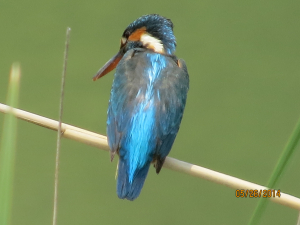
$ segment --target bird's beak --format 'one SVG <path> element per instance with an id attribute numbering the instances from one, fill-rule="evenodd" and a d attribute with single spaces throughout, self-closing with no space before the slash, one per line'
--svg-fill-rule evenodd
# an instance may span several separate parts
<path id="1" fill-rule="evenodd" d="M 118 53 L 107 62 L 97 73 L 93 78 L 93 81 L 95 81 L 105 75 L 111 71 L 116 68 L 117 65 L 122 58 L 124 54 L 122 52 L 122 48 Z"/>

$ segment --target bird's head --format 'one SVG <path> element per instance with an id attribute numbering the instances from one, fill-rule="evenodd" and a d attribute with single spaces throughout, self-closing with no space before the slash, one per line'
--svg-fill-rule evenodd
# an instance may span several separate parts
<path id="1" fill-rule="evenodd" d="M 143 48 L 148 49 L 161 54 L 166 54 L 171 55 L 175 50 L 176 46 L 176 42 L 175 37 L 173 33 L 173 23 L 168 19 L 159 15 L 155 14 L 149 14 L 151 15 L 146 15 L 139 18 L 130 24 L 125 30 L 121 38 L 121 44 L 119 52 L 104 65 L 97 73 L 93 78 L 94 81 L 108 73 L 115 68 L 126 52 L 131 49 L 136 48 Z"/>

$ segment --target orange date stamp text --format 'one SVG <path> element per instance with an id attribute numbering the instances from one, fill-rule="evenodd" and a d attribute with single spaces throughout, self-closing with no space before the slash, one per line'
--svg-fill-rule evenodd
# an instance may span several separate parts
<path id="1" fill-rule="evenodd" d="M 253 189 L 237 189 L 235 192 L 236 197 L 239 198 L 248 198 L 246 197 L 253 198 L 264 198 L 281 197 L 281 192 L 280 190 L 268 189 L 259 189 L 261 190 Z"/>

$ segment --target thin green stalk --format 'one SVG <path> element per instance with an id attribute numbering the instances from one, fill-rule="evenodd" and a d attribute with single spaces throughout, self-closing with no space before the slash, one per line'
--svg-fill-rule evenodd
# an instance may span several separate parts
<path id="1" fill-rule="evenodd" d="M 13 179 L 13 173 L 15 153 L 16 139 L 17 118 L 11 113 L 5 114 L 4 120 L 3 131 L 1 140 L 0 163 L 0 225 L 6 225 L 10 224 L 11 211 L 12 201 Z M 17 107 L 19 90 L 20 71 L 20 67 L 18 63 L 14 63 L 11 70 L 9 84 L 7 100 L 7 104 L 12 107 Z"/>
<path id="2" fill-rule="evenodd" d="M 62 126 L 61 128 L 62 122 L 63 107 L 64 93 L 65 81 L 67 65 L 68 53 L 70 37 L 70 34 L 71 28 L 67 27 L 66 37 L 65 48 L 64 57 L 63 70 L 62 74 L 61 93 L 59 111 L 59 123 L 58 128 L 57 143 L 56 154 L 55 169 L 54 196 L 53 217 L 52 224 L 55 225 L 57 224 L 58 201 L 58 186 L 59 178 L 58 180 L 59 169 L 59 165 L 60 147 L 62 132 Z"/>
<path id="3" fill-rule="evenodd" d="M 291 135 L 279 160 L 268 182 L 268 183 L 267 187 L 270 189 L 274 189 L 275 185 L 277 184 L 280 177 L 287 165 L 292 156 L 295 151 L 295 150 L 300 138 L 300 118 L 295 128 Z M 260 199 L 256 208 L 249 223 L 249 225 L 257 225 L 266 207 L 267 199 L 268 198 L 260 198 Z"/>

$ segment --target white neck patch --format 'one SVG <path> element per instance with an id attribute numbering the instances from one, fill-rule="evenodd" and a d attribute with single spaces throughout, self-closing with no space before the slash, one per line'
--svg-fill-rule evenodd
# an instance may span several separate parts
<path id="1" fill-rule="evenodd" d="M 158 39 L 152 36 L 148 33 L 145 33 L 141 35 L 140 40 L 143 44 L 146 47 L 153 50 L 158 53 L 165 53 L 165 51 L 162 43 L 161 40 Z"/>

